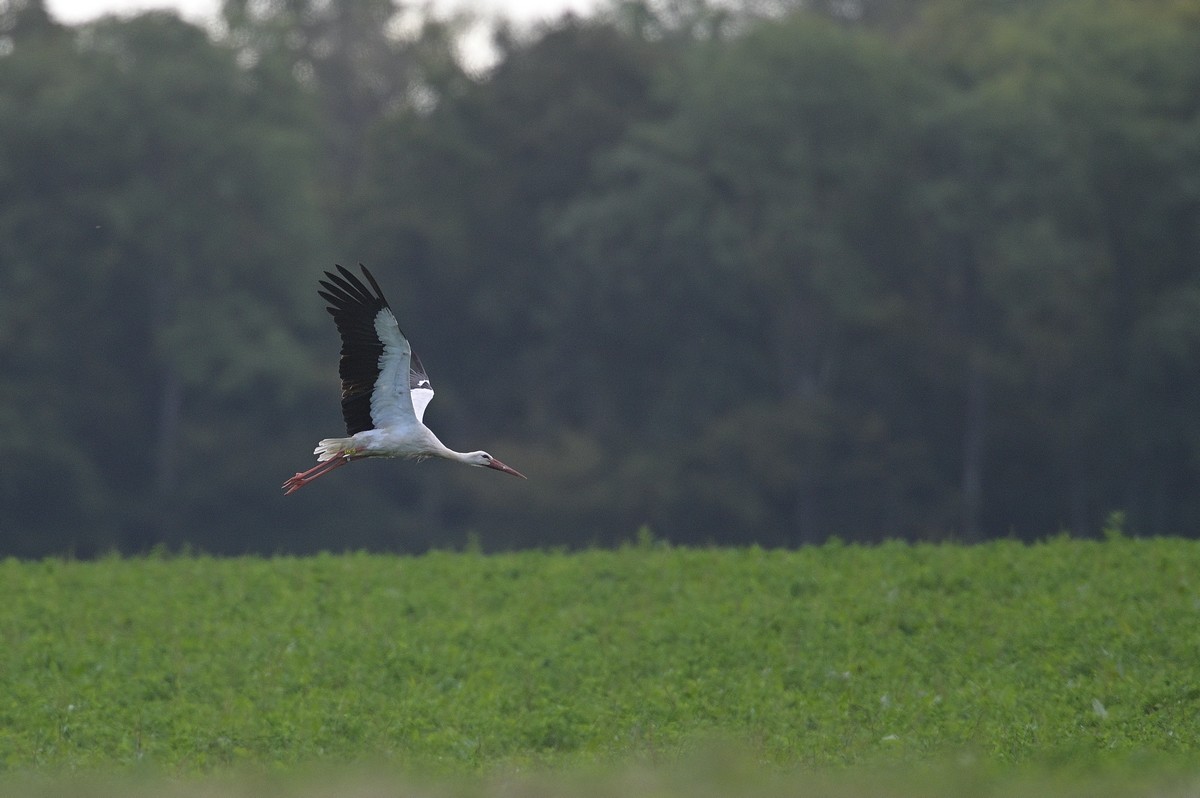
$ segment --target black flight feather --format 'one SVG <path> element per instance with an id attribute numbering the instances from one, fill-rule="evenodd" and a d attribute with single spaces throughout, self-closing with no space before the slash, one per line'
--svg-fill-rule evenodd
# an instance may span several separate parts
<path id="1" fill-rule="evenodd" d="M 370 409 L 372 393 L 381 370 L 380 362 L 384 349 L 375 328 L 375 322 L 380 312 L 390 308 L 377 282 L 368 269 L 360 263 L 360 269 L 370 284 L 369 290 L 359 278 L 340 265 L 335 265 L 339 273 L 325 272 L 327 279 L 319 281 L 323 289 L 317 293 L 330 304 L 326 309 L 333 317 L 342 341 L 339 371 L 341 382 L 341 404 L 348 435 L 375 428 Z M 431 387 L 419 358 L 412 352 L 409 378 L 410 388 Z"/>

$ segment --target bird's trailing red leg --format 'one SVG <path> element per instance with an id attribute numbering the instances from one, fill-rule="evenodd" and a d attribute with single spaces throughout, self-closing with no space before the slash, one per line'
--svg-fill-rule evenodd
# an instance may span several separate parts
<path id="1" fill-rule="evenodd" d="M 319 463 L 307 471 L 298 473 L 284 482 L 282 486 L 285 495 L 289 495 L 310 482 L 351 461 L 351 457 L 345 454 L 340 454 L 335 457 Z"/>

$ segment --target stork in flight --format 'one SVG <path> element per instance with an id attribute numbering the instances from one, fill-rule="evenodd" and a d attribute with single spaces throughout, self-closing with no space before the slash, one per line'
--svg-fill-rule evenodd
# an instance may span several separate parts
<path id="1" fill-rule="evenodd" d="M 494 469 L 525 479 L 524 475 L 483 451 L 463 453 L 448 449 L 423 422 L 423 413 L 435 393 L 418 356 L 414 353 L 371 272 L 359 264 L 374 293 L 365 286 L 359 278 L 338 264 L 339 276 L 327 271 L 318 294 L 327 301 L 342 341 L 340 367 L 342 412 L 349 437 L 323 439 L 316 446 L 317 465 L 288 479 L 282 487 L 287 496 L 308 483 L 352 461 L 372 457 L 420 459 L 437 456 L 469 465 Z"/>

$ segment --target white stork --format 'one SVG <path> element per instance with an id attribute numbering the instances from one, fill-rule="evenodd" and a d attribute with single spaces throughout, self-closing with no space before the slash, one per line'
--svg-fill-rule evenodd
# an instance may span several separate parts
<path id="1" fill-rule="evenodd" d="M 355 460 L 374 457 L 420 459 L 440 457 L 469 465 L 495 469 L 525 479 L 524 475 L 482 451 L 463 453 L 448 449 L 423 422 L 423 414 L 434 393 L 419 357 L 413 351 L 372 274 L 360 263 L 362 272 L 372 287 L 374 294 L 352 273 L 338 264 L 339 276 L 327 271 L 318 294 L 327 301 L 342 341 L 339 367 L 342 412 L 349 437 L 323 439 L 316 446 L 317 465 L 288 479 L 282 486 L 287 495 L 333 470 Z"/>

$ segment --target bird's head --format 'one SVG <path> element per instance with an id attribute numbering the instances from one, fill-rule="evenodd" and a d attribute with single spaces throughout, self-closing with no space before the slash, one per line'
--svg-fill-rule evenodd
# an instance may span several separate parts
<path id="1" fill-rule="evenodd" d="M 467 464 L 475 466 L 495 469 L 521 478 L 526 479 L 524 475 L 483 451 L 477 451 L 466 454 L 464 460 Z"/>

